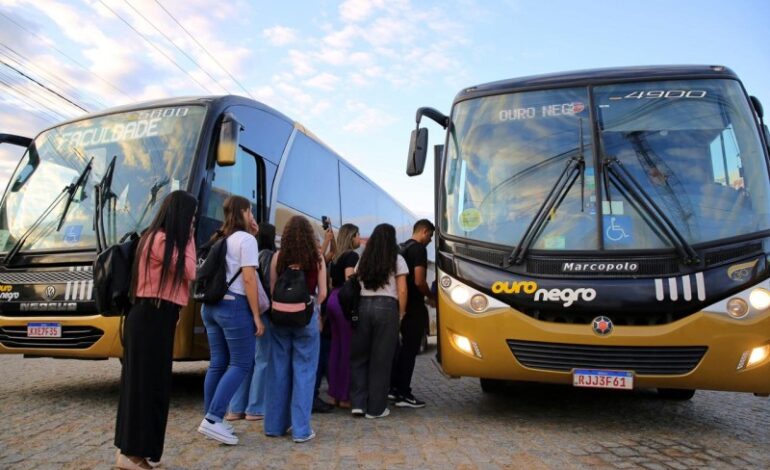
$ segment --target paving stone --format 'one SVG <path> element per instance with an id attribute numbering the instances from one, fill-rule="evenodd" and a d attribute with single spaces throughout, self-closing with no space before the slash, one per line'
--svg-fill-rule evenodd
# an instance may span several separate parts
<path id="1" fill-rule="evenodd" d="M 570 387 L 516 383 L 497 396 L 482 393 L 477 379 L 447 379 L 436 371 L 429 353 L 419 356 L 413 383 L 414 393 L 429 404 L 421 410 L 392 408 L 391 417 L 374 421 L 352 418 L 346 409 L 313 416 L 313 427 L 319 437 L 305 444 L 294 444 L 290 438 L 265 438 L 262 423 L 234 422 L 242 443 L 231 448 L 206 439 L 195 431 L 202 416 L 202 386 L 207 362 L 176 363 L 163 467 L 171 470 L 225 468 L 246 469 L 434 469 L 459 468 L 471 470 L 534 469 L 672 468 L 678 470 L 693 468 L 770 468 L 770 407 L 767 400 L 750 395 L 699 391 L 690 402 L 661 401 L 651 390 L 628 393 L 574 389 Z M 4 420 L 0 432 L 0 469 L 57 469 L 108 468 L 114 461 L 113 437 L 120 369 L 119 361 L 85 361 L 23 358 L 19 356 L 0 356 L 0 415 Z"/>

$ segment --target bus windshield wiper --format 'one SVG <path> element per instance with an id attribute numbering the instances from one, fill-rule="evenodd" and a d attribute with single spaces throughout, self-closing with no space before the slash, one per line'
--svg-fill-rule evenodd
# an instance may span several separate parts
<path id="1" fill-rule="evenodd" d="M 96 202 L 93 223 L 93 228 L 96 235 L 97 247 L 97 251 L 100 251 L 107 246 L 106 236 L 104 233 L 103 210 L 104 206 L 107 202 L 114 201 L 117 197 L 112 191 L 112 183 L 117 156 L 116 154 L 109 163 L 101 180 L 95 187 L 96 197 Z"/>
<path id="2" fill-rule="evenodd" d="M 65 205 L 64 209 L 60 215 L 56 231 L 60 231 L 70 207 L 71 203 L 74 199 L 76 191 L 83 186 L 87 180 L 91 172 L 94 157 L 91 157 L 86 166 L 80 174 L 77 180 L 66 188 L 68 196 Z"/>
<path id="3" fill-rule="evenodd" d="M 60 229 L 75 193 L 79 187 L 83 185 L 90 173 L 93 160 L 93 157 L 80 174 L 77 180 L 69 185 L 65 186 L 62 190 L 46 209 L 37 218 L 15 243 L 9 251 L 3 262 L 5 266 L 9 266 L 13 259 L 17 256 L 29 237 L 58 205 L 66 196 L 67 204 L 62 214 L 59 219 L 57 231 Z"/>
<path id="4" fill-rule="evenodd" d="M 564 169 L 555 182 L 546 198 L 540 206 L 535 216 L 530 223 L 516 247 L 508 258 L 508 264 L 520 264 L 524 259 L 529 248 L 540 231 L 543 227 L 546 221 L 559 206 L 577 179 L 582 176 L 584 172 L 585 162 L 582 151 L 575 156 L 571 157 Z"/>
<path id="5" fill-rule="evenodd" d="M 582 119 L 579 119 L 579 132 L 578 153 L 570 158 L 564 169 L 555 182 L 550 191 L 522 236 L 521 240 L 508 258 L 508 264 L 520 264 L 524 259 L 529 248 L 553 212 L 559 207 L 579 176 L 581 180 L 581 212 L 585 206 L 584 200 L 585 186 L 584 171 L 585 167 L 584 150 L 584 141 L 582 127 Z"/>
<path id="6" fill-rule="evenodd" d="M 642 210 L 672 244 L 682 258 L 685 264 L 698 264 L 700 260 L 699 256 L 675 225 L 653 200 L 641 185 L 616 157 L 611 157 L 604 160 L 602 166 L 603 179 L 607 195 L 609 199 L 609 185 L 611 178 L 624 197 L 635 204 L 637 208 Z"/>

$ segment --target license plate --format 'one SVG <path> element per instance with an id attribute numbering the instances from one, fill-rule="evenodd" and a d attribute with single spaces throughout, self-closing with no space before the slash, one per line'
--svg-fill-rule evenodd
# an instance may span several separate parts
<path id="1" fill-rule="evenodd" d="M 60 338 L 62 335 L 61 323 L 27 323 L 27 337 L 53 337 Z"/>
<path id="2" fill-rule="evenodd" d="M 599 388 L 616 389 L 633 390 L 633 385 L 634 377 L 632 372 L 628 371 L 594 370 L 578 369 L 573 371 L 573 386 L 578 387 Z"/>

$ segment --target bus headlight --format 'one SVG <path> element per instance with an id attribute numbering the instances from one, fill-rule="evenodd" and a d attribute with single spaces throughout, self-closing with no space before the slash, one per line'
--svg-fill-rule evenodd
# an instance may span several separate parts
<path id="1" fill-rule="evenodd" d="M 479 313 L 485 311 L 488 305 L 488 301 L 486 296 L 482 294 L 476 294 L 471 297 L 469 304 L 471 308 L 475 311 Z"/>
<path id="2" fill-rule="evenodd" d="M 457 285 L 451 292 L 450 296 L 453 301 L 454 302 L 459 305 L 464 305 L 467 301 L 470 296 L 468 289 L 461 285 Z"/>
<path id="3" fill-rule="evenodd" d="M 759 364 L 766 360 L 770 355 L 770 343 L 762 346 L 756 347 L 748 351 L 746 351 L 742 354 L 736 369 L 741 370 L 748 367 Z"/>
<path id="4" fill-rule="evenodd" d="M 766 345 L 754 348 L 751 352 L 747 363 L 747 367 L 763 362 L 770 354 L 770 345 Z"/>
<path id="5" fill-rule="evenodd" d="M 473 314 L 478 314 L 487 312 L 491 310 L 511 308 L 508 304 L 502 302 L 476 289 L 464 284 L 456 279 L 438 270 L 439 285 L 442 291 L 451 299 L 453 303 L 467 312 Z"/>
<path id="6" fill-rule="evenodd" d="M 454 333 L 451 334 L 453 342 L 457 348 L 463 352 L 476 357 L 481 358 L 482 356 L 479 348 L 477 343 L 464 336 Z"/>
<path id="7" fill-rule="evenodd" d="M 742 318 L 746 316 L 749 310 L 747 302 L 740 298 L 736 297 L 731 299 L 727 302 L 727 313 L 733 318 L 738 319 Z"/>
<path id="8" fill-rule="evenodd" d="M 762 288 L 756 288 L 751 291 L 749 298 L 749 301 L 754 309 L 759 310 L 764 310 L 770 307 L 770 292 Z"/>

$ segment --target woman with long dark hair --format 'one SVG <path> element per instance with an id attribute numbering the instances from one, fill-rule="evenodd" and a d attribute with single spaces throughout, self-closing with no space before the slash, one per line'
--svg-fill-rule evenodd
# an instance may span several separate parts
<path id="1" fill-rule="evenodd" d="M 337 238 L 337 251 L 333 259 L 330 269 L 330 274 L 332 291 L 329 296 L 326 309 L 331 329 L 331 344 L 329 356 L 328 375 L 328 393 L 340 408 L 350 408 L 350 344 L 352 333 L 351 323 L 344 315 L 337 296 L 340 288 L 344 283 L 355 271 L 355 267 L 358 263 L 359 255 L 355 250 L 360 247 L 360 237 L 359 228 L 353 224 L 347 224 L 341 225 Z"/>
<path id="2" fill-rule="evenodd" d="M 259 265 L 256 228 L 249 200 L 239 196 L 229 196 L 224 202 L 224 224 L 214 235 L 212 241 L 226 239 L 227 246 L 226 263 L 226 278 L 229 283 L 227 294 L 218 303 L 203 305 L 201 316 L 206 329 L 210 352 L 210 362 L 204 382 L 204 407 L 205 415 L 198 428 L 198 432 L 225 444 L 234 445 L 239 442 L 231 426 L 223 422 L 231 398 L 246 377 L 252 372 L 255 349 L 255 336 L 262 336 L 265 328 L 260 316 L 257 269 Z"/>
<path id="3" fill-rule="evenodd" d="M 173 191 L 165 199 L 151 223 L 139 240 L 132 270 L 132 296 L 134 303 L 125 321 L 123 362 L 114 445 L 119 448 L 116 465 L 120 469 L 152 469 L 147 460 L 158 462 L 162 455 L 170 400 L 173 344 L 176 325 L 180 308 L 188 303 L 189 283 L 195 276 L 195 251 L 193 225 L 197 204 L 196 198 L 184 191 Z"/>
<path id="4" fill-rule="evenodd" d="M 397 345 L 399 322 L 405 313 L 407 297 L 406 277 L 409 271 L 405 260 L 398 252 L 395 228 L 389 224 L 380 224 L 375 228 L 367 242 L 357 268 L 358 277 L 361 284 L 361 296 L 359 304 L 359 319 L 351 340 L 351 387 L 352 415 L 361 416 L 365 414 L 366 418 L 381 418 L 389 415 L 387 400 L 392 364 Z"/>
<path id="5" fill-rule="evenodd" d="M 270 358 L 267 369 L 267 389 L 265 399 L 264 433 L 269 436 L 283 436 L 291 426 L 293 440 L 298 443 L 308 441 L 316 437 L 310 423 L 320 343 L 320 322 L 319 307 L 327 295 L 325 265 L 315 233 L 306 217 L 296 215 L 290 218 L 283 231 L 280 248 L 273 257 L 271 264 L 270 284 L 272 294 L 279 276 L 290 269 L 303 271 L 309 293 L 315 293 L 313 314 L 308 324 L 301 327 L 280 326 L 272 324 L 270 330 Z"/>

